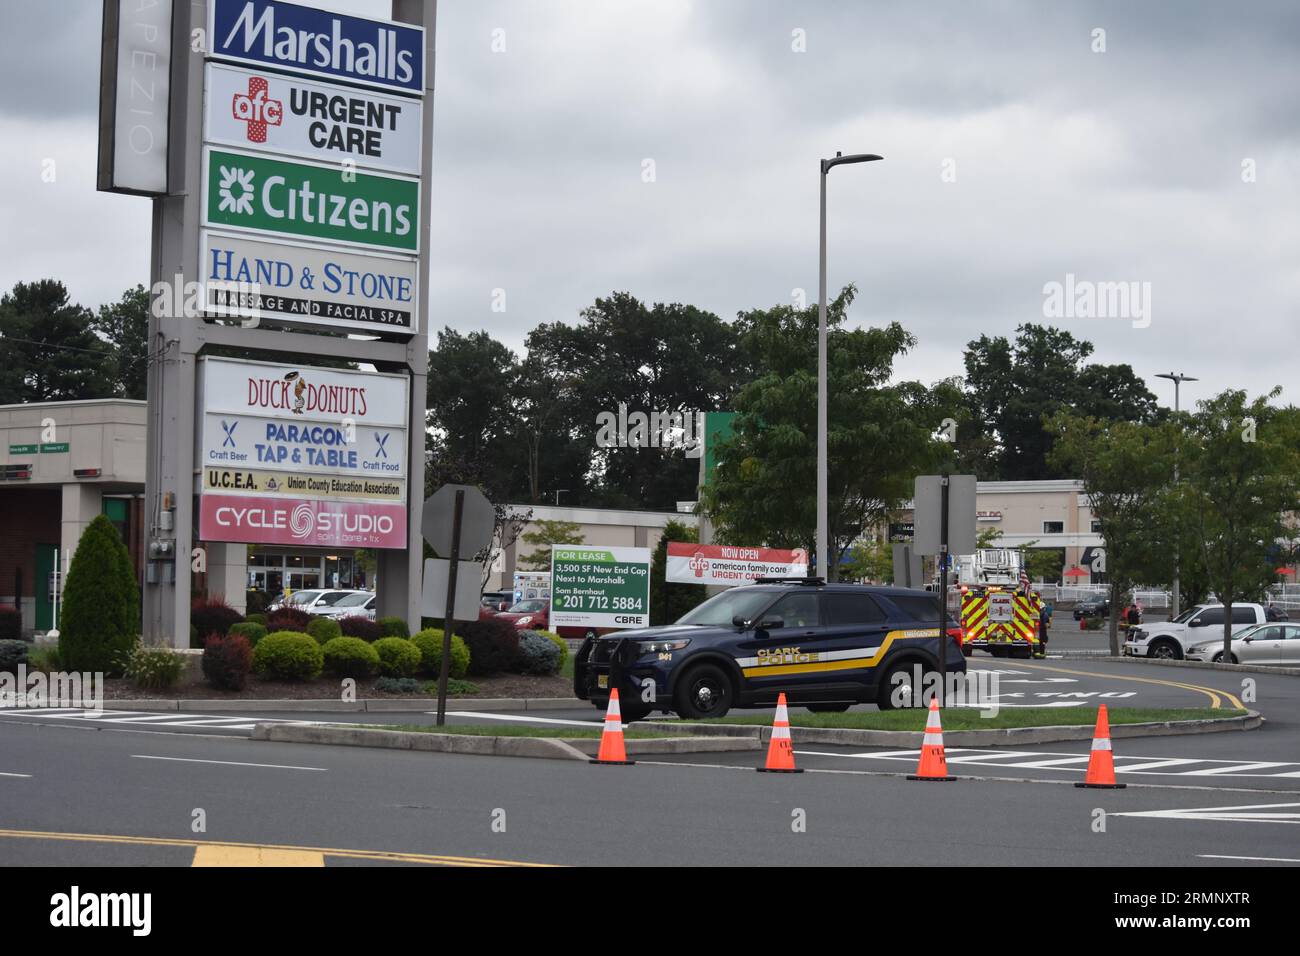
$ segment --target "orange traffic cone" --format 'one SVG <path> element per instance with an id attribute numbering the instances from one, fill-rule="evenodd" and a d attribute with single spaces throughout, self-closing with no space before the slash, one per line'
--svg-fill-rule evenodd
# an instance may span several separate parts
<path id="1" fill-rule="evenodd" d="M 943 743 L 939 708 L 937 697 L 932 697 L 918 767 L 916 774 L 907 776 L 908 780 L 930 780 L 953 781 L 958 778 L 948 775 Z"/>
<path id="2" fill-rule="evenodd" d="M 779 695 L 765 767 L 756 768 L 758 772 L 799 773 L 804 771 L 795 767 L 788 713 L 786 696 L 782 691 Z"/>
<path id="3" fill-rule="evenodd" d="M 636 763 L 627 759 L 624 742 L 618 691 L 616 687 L 610 690 L 610 696 L 598 756 L 591 759 L 589 763 L 600 764 L 630 765 Z"/>
<path id="4" fill-rule="evenodd" d="M 1079 788 L 1095 788 L 1118 789 L 1125 788 L 1126 784 L 1116 783 L 1112 749 L 1109 730 L 1107 708 L 1104 704 L 1099 707 L 1095 731 L 1085 781 L 1074 785 Z"/>

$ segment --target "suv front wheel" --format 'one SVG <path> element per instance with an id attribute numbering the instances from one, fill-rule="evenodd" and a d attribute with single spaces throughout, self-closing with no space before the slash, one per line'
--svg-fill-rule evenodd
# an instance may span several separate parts
<path id="1" fill-rule="evenodd" d="M 689 668 L 677 681 L 673 697 L 675 710 L 683 719 L 702 719 L 722 717 L 729 711 L 733 701 L 733 693 L 730 678 L 722 668 L 714 664 L 702 663 Z"/>
<path id="2" fill-rule="evenodd" d="M 1180 647 L 1175 641 L 1168 639 L 1152 641 L 1147 653 L 1149 657 L 1160 659 L 1182 659 L 1183 655 Z"/>

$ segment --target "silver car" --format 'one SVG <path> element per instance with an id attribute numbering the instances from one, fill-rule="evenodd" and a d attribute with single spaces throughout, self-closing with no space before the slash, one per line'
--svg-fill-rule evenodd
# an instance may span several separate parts
<path id="1" fill-rule="evenodd" d="M 1270 622 L 1253 626 L 1233 635 L 1228 663 L 1300 666 L 1300 624 Z M 1223 662 L 1223 640 L 1220 636 L 1214 639 L 1201 641 L 1188 647 L 1186 653 L 1187 660 Z"/>

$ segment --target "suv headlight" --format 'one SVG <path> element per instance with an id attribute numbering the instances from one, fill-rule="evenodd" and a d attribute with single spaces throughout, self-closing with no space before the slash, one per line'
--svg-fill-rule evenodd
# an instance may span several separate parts
<path id="1" fill-rule="evenodd" d="M 682 649 L 689 645 L 691 639 L 688 638 L 684 639 L 680 639 L 657 641 L 637 642 L 642 654 L 674 651 Z"/>
<path id="2" fill-rule="evenodd" d="M 528 625 L 533 619 L 531 615 L 526 615 L 513 622 L 518 626 L 522 627 Z"/>

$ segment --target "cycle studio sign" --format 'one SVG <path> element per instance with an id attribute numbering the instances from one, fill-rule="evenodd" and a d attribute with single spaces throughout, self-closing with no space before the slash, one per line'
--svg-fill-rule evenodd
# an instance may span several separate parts
<path id="1" fill-rule="evenodd" d="M 328 165 L 275 159 L 256 154 L 208 147 L 204 152 L 203 225 L 251 231 L 270 235 L 349 245 L 400 253 L 418 253 L 420 188 L 417 180 L 372 173 L 361 173 Z"/>

